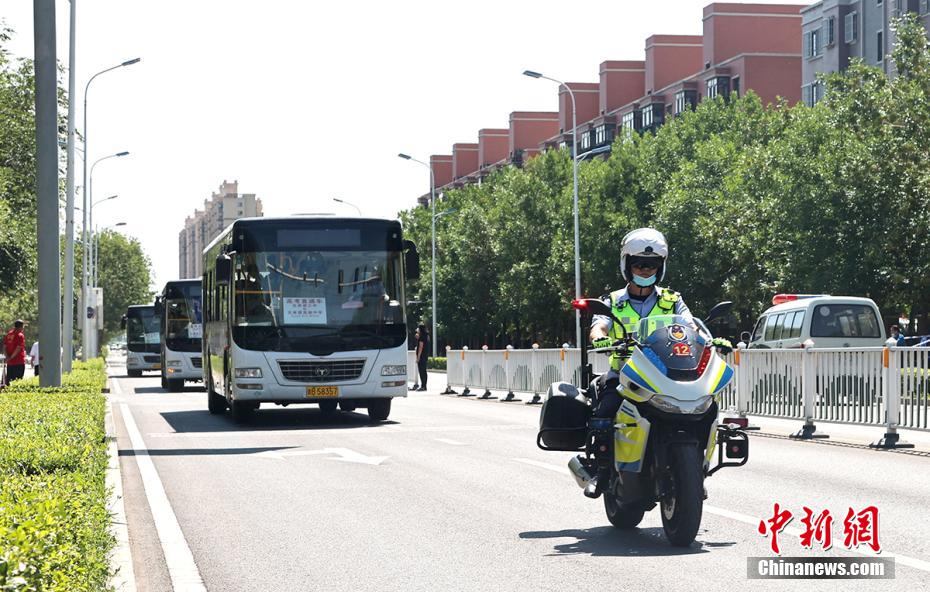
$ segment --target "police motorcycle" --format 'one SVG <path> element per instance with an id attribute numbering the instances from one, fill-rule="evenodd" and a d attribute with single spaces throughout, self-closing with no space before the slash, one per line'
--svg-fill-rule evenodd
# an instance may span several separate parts
<path id="1" fill-rule="evenodd" d="M 672 545 L 685 547 L 693 542 L 701 522 L 703 501 L 706 497 L 703 480 L 723 468 L 744 465 L 748 460 L 748 439 L 745 418 L 725 419 L 721 425 L 717 420 L 719 394 L 733 378 L 734 372 L 712 345 L 710 331 L 696 318 L 693 323 L 678 315 L 644 317 L 631 335 L 624 326 L 623 337 L 610 347 L 591 349 L 591 353 L 617 354 L 625 361 L 619 372 L 620 407 L 613 419 L 591 416 L 605 386 L 607 374 L 593 375 L 586 344 L 581 349 L 581 386 L 559 381 L 551 384 L 541 412 L 537 444 L 543 450 L 583 452 L 569 462 L 570 472 L 588 497 L 596 498 L 603 494 L 607 519 L 618 529 L 635 529 L 647 512 L 660 505 L 664 533 Z M 572 306 L 584 313 L 613 316 L 610 306 L 597 299 L 574 300 Z M 714 307 L 706 320 L 723 317 L 733 304 L 726 301 Z"/>

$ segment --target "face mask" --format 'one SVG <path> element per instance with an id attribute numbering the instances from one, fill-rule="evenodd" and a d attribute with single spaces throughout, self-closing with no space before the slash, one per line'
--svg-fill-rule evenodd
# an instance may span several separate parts
<path id="1" fill-rule="evenodd" d="M 648 287 L 653 285 L 656 281 L 657 274 L 654 274 L 648 277 L 641 277 L 633 274 L 633 281 L 637 286 L 644 287 Z"/>

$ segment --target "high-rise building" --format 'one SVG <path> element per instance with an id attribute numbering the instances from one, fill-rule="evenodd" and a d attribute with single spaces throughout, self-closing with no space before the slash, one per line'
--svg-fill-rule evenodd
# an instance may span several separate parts
<path id="1" fill-rule="evenodd" d="M 239 194 L 237 180 L 230 182 L 224 180 L 218 191 L 213 193 L 210 199 L 204 200 L 203 210 L 195 210 L 194 214 L 186 218 L 183 230 L 179 234 L 179 277 L 183 279 L 200 277 L 202 273 L 202 250 L 228 226 L 239 218 L 263 216 L 262 201 L 253 194 Z"/>
<path id="2" fill-rule="evenodd" d="M 893 75 L 893 67 L 889 58 L 895 42 L 893 20 L 907 12 L 916 12 L 926 28 L 930 29 L 930 0 L 820 0 L 802 11 L 803 22 L 802 27 L 803 44 L 802 81 L 804 103 L 812 107 L 823 97 L 823 85 L 817 78 L 818 74 L 838 72 L 846 69 L 853 58 L 860 58 L 867 64 L 881 68 L 886 74 Z"/>

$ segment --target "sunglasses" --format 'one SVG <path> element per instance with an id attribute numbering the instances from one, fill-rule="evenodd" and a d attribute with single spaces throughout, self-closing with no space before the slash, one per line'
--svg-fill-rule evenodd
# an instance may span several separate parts
<path id="1" fill-rule="evenodd" d="M 631 263 L 631 267 L 646 270 L 657 269 L 660 267 L 660 263 L 658 261 L 650 260 L 639 260 Z"/>

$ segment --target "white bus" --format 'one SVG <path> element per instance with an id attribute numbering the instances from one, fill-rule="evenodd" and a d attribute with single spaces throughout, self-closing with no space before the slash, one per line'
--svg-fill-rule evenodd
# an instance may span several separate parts
<path id="1" fill-rule="evenodd" d="M 419 259 L 414 244 L 403 239 L 399 221 L 379 219 L 300 216 L 284 218 L 243 218 L 233 223 L 204 250 L 203 297 L 204 308 L 203 371 L 210 413 L 222 413 L 228 406 L 235 421 L 243 421 L 264 402 L 285 405 L 299 403 L 317 404 L 324 414 L 366 408 L 372 421 L 388 419 L 392 398 L 407 395 L 406 348 L 405 280 L 419 275 Z"/>
<path id="2" fill-rule="evenodd" d="M 160 320 L 154 305 L 130 305 L 121 323 L 126 332 L 127 350 L 126 364 L 128 377 L 140 377 L 144 371 L 158 371 L 160 367 L 159 347 L 160 337 Z"/>
<path id="3" fill-rule="evenodd" d="M 160 357 L 161 357 L 161 387 L 172 392 L 182 391 L 185 381 L 202 381 L 202 334 L 201 279 L 196 279 L 169 281 L 156 299 L 156 307 L 162 318 Z"/>

